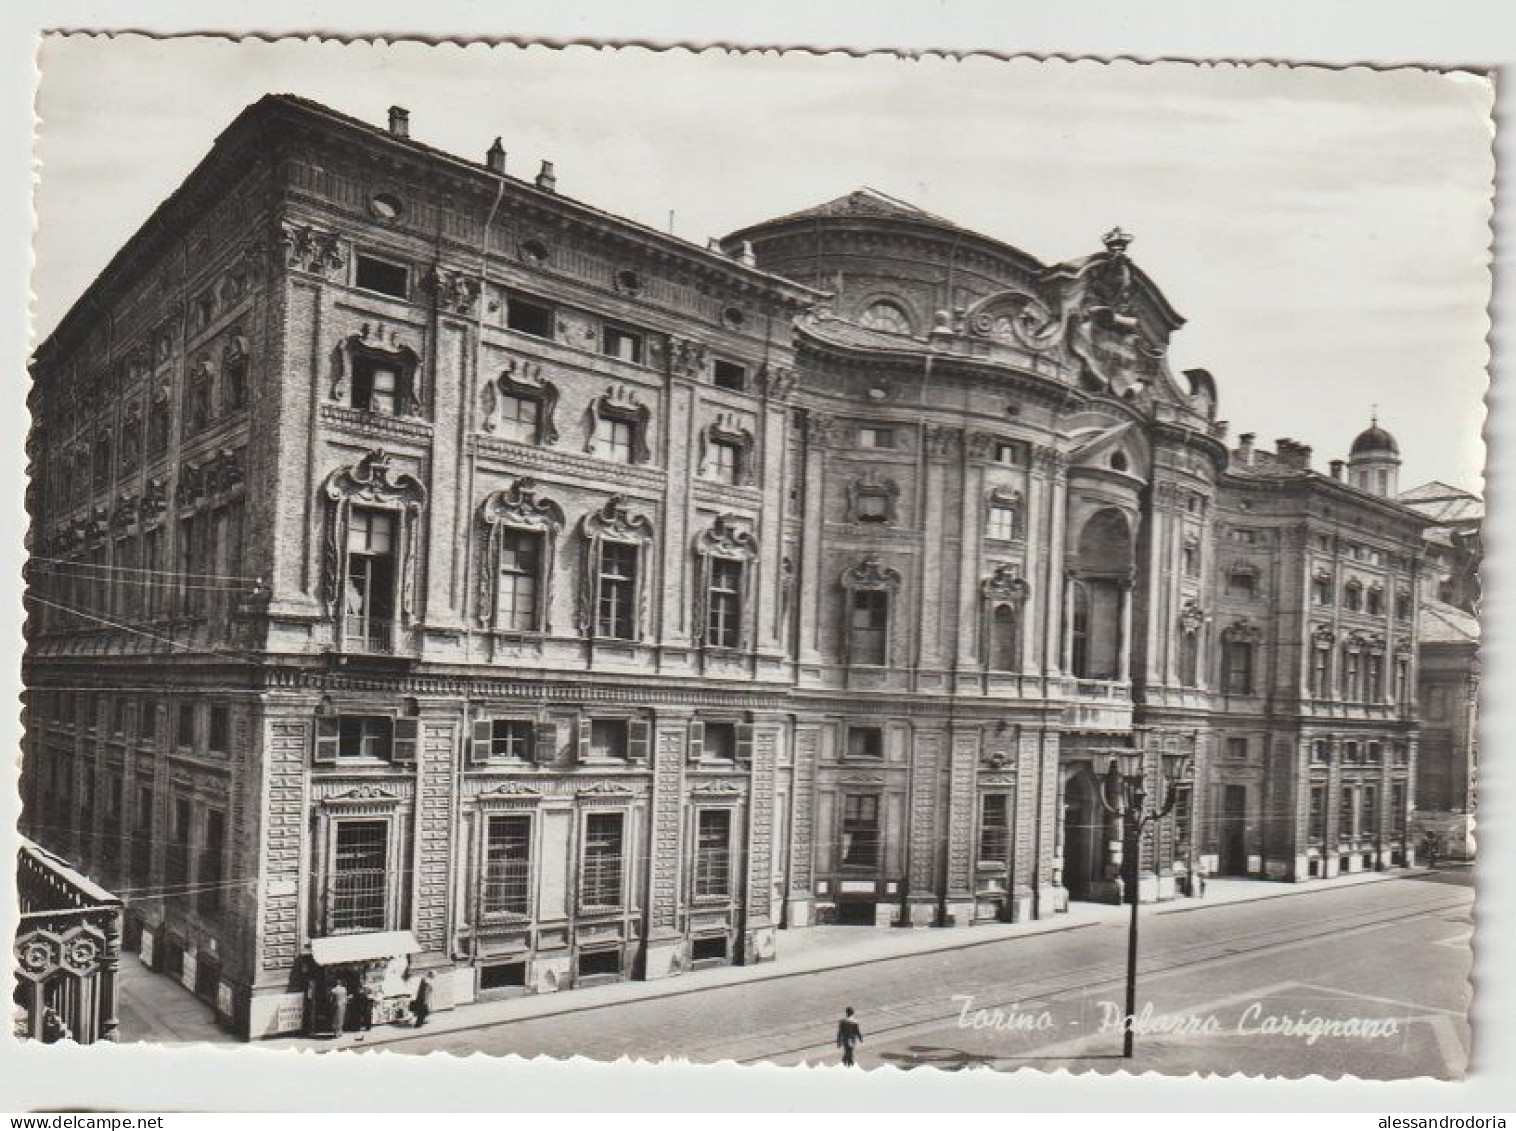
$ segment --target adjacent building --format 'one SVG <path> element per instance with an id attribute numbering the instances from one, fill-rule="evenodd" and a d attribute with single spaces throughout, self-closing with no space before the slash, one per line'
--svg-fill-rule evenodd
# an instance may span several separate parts
<path id="1" fill-rule="evenodd" d="M 1055 265 L 869 189 L 696 246 L 560 195 L 551 163 L 528 181 L 509 175 L 499 140 L 476 164 L 417 143 L 399 107 L 383 131 L 289 95 L 248 107 L 38 350 L 34 363 L 24 823 L 31 834 L 125 896 L 129 942 L 250 1038 L 313 1026 L 331 979 L 365 981 L 396 1009 L 420 972 L 433 972 L 439 1005 L 774 958 L 782 931 L 824 922 L 932 927 L 1052 916 L 1074 899 L 1122 899 L 1120 824 L 1100 805 L 1098 780 L 1115 753 L 1140 751 L 1153 778 L 1181 764 L 1176 811 L 1141 848 L 1139 898 L 1194 896 L 1215 872 L 1291 880 L 1408 863 L 1419 731 L 1414 703 L 1423 516 L 1395 502 L 1394 462 L 1372 436 L 1323 476 L 1299 443 L 1228 445 L 1210 373 L 1170 370 L 1167 344 L 1184 321 L 1128 253 L 1133 237 L 1114 228 L 1092 254 Z"/>

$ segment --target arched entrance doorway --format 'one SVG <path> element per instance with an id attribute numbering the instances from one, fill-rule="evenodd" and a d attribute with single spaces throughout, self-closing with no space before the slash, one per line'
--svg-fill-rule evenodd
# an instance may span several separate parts
<path id="1" fill-rule="evenodd" d="M 1105 880 L 1105 849 L 1108 816 L 1100 801 L 1098 781 L 1088 768 L 1080 767 L 1067 782 L 1065 788 L 1063 878 L 1071 899 L 1089 900 L 1097 897 L 1096 885 Z"/>

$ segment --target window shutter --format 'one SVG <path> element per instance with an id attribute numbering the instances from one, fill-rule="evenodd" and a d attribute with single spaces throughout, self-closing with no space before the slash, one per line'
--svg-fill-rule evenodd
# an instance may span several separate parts
<path id="1" fill-rule="evenodd" d="M 491 720 L 486 719 L 475 720 L 473 725 L 471 745 L 471 763 L 476 764 L 484 764 L 490 759 L 493 729 Z"/>
<path id="2" fill-rule="evenodd" d="M 703 756 L 704 723 L 700 721 L 690 723 L 689 732 L 689 742 L 688 757 L 690 762 L 699 762 Z"/>
<path id="3" fill-rule="evenodd" d="M 754 725 L 746 723 L 736 725 L 736 757 L 738 762 L 744 764 L 751 764 L 754 746 Z"/>
<path id="4" fill-rule="evenodd" d="M 534 761 L 540 765 L 547 765 L 555 760 L 557 753 L 557 725 L 553 719 L 540 719 L 533 727 Z"/>
<path id="5" fill-rule="evenodd" d="M 339 754 L 340 732 L 340 719 L 336 717 L 317 717 L 314 759 L 315 764 L 333 764 L 337 762 Z"/>
<path id="6" fill-rule="evenodd" d="M 391 758 L 395 763 L 413 763 L 417 762 L 419 727 L 419 720 L 412 718 L 395 719 L 394 732 L 394 739 Z"/>
<path id="7" fill-rule="evenodd" d="M 587 763 L 591 756 L 591 745 L 592 721 L 586 716 L 581 716 L 577 721 L 577 733 L 576 754 L 577 760 L 581 763 Z"/>
<path id="8" fill-rule="evenodd" d="M 628 726 L 628 760 L 632 762 L 643 763 L 648 761 L 650 754 L 650 723 L 644 719 L 633 719 Z"/>

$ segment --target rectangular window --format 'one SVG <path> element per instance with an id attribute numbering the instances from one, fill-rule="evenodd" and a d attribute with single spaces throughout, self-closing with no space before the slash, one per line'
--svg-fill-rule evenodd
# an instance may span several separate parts
<path id="1" fill-rule="evenodd" d="M 1339 801 L 1339 818 L 1338 837 L 1340 841 L 1349 841 L 1355 839 L 1357 832 L 1356 822 L 1357 814 L 1357 802 L 1355 790 L 1352 786 L 1342 786 Z"/>
<path id="2" fill-rule="evenodd" d="M 592 720 L 590 731 L 590 754 L 593 759 L 624 760 L 628 757 L 628 723 L 624 720 L 600 720 Z"/>
<path id="3" fill-rule="evenodd" d="M 1009 818 L 1009 796 L 1005 794 L 986 794 L 981 799 L 981 815 L 978 859 L 981 865 L 990 864 L 1004 865 L 1008 863 L 1010 823 Z"/>
<path id="4" fill-rule="evenodd" d="M 408 298 L 409 271 L 406 266 L 365 254 L 358 254 L 356 258 L 355 283 L 357 288 L 402 299 Z"/>
<path id="5" fill-rule="evenodd" d="M 1182 854 L 1191 841 L 1193 805 L 1193 790 L 1191 784 L 1183 784 L 1175 787 L 1174 830 L 1177 849 L 1176 855 Z"/>
<path id="6" fill-rule="evenodd" d="M 137 803 L 131 836 L 132 854 L 131 870 L 134 884 L 146 888 L 151 882 L 152 851 L 154 842 L 153 824 L 154 796 L 152 788 L 143 786 L 137 789 Z"/>
<path id="7" fill-rule="evenodd" d="M 734 723 L 708 722 L 703 725 L 703 756 L 712 760 L 727 761 L 735 761 L 737 753 L 737 728 Z"/>
<path id="8" fill-rule="evenodd" d="M 330 902 L 329 929 L 333 934 L 384 929 L 387 925 L 388 823 L 382 820 L 341 821 L 337 825 Z"/>
<path id="9" fill-rule="evenodd" d="M 537 630 L 542 538 L 540 534 L 524 531 L 506 530 L 501 536 L 498 626 L 509 631 L 532 631 Z"/>
<path id="10" fill-rule="evenodd" d="M 715 387 L 731 391 L 743 392 L 746 388 L 747 376 L 746 366 L 727 360 L 717 359 L 713 363 L 712 379 Z"/>
<path id="11" fill-rule="evenodd" d="M 229 708 L 224 705 L 212 705 L 210 709 L 210 720 L 208 744 L 211 751 L 218 753 L 226 753 L 230 748 L 229 725 Z"/>
<path id="12" fill-rule="evenodd" d="M 635 425 L 630 421 L 604 416 L 599 423 L 597 446 L 605 458 L 620 464 L 633 464 L 635 460 Z"/>
<path id="13" fill-rule="evenodd" d="M 1344 699 L 1355 701 L 1359 699 L 1361 691 L 1360 670 L 1360 653 L 1355 649 L 1345 649 L 1342 658 L 1340 693 Z"/>
<path id="14" fill-rule="evenodd" d="M 606 540 L 600 543 L 599 584 L 596 630 L 598 636 L 612 639 L 631 640 L 636 636 L 636 611 L 635 606 L 639 549 L 635 544 Z"/>
<path id="15" fill-rule="evenodd" d="M 1231 736 L 1226 739 L 1226 755 L 1229 759 L 1246 761 L 1248 754 L 1248 739 L 1244 736 Z"/>
<path id="16" fill-rule="evenodd" d="M 527 760 L 531 759 L 534 740 L 534 727 L 530 721 L 509 719 L 493 719 L 491 723 L 489 757 Z"/>
<path id="17" fill-rule="evenodd" d="M 1372 652 L 1365 656 L 1364 675 L 1364 696 L 1366 701 L 1378 703 L 1383 699 L 1383 655 Z"/>
<path id="18" fill-rule="evenodd" d="M 1318 577 L 1313 578 L 1312 586 L 1313 602 L 1319 606 L 1330 606 L 1333 602 L 1333 586 L 1330 577 Z"/>
<path id="19" fill-rule="evenodd" d="M 537 443 L 539 435 L 540 403 L 536 398 L 504 393 L 501 397 L 499 415 L 501 436 L 524 443 Z"/>
<path id="20" fill-rule="evenodd" d="M 849 656 L 851 663 L 859 665 L 883 665 L 886 661 L 889 594 L 882 590 L 856 590 L 851 593 Z"/>
<path id="21" fill-rule="evenodd" d="M 112 714 L 112 730 L 114 734 L 124 735 L 128 728 L 128 701 L 123 697 L 118 697 L 114 700 Z"/>
<path id="22" fill-rule="evenodd" d="M 372 652 L 390 651 L 395 593 L 395 516 L 387 511 L 353 507 L 349 516 L 347 544 L 347 572 L 344 595 L 344 636 L 350 646 Z"/>
<path id="23" fill-rule="evenodd" d="M 1312 843 L 1319 844 L 1325 841 L 1325 832 L 1326 785 L 1313 785 L 1310 790 L 1310 802 L 1308 832 L 1309 839 Z"/>
<path id="24" fill-rule="evenodd" d="M 1406 803 L 1406 785 L 1398 782 L 1391 785 L 1391 801 L 1390 826 L 1392 834 L 1403 835 L 1405 831 L 1407 822 Z"/>
<path id="25" fill-rule="evenodd" d="M 198 910 L 203 914 L 211 916 L 219 913 L 223 905 L 225 829 L 225 817 L 222 811 L 210 808 L 205 815 L 204 838 L 201 848 L 196 880 Z"/>
<path id="26" fill-rule="evenodd" d="M 1409 620 L 1411 616 L 1412 604 L 1411 596 L 1405 592 L 1397 595 L 1395 602 L 1395 616 L 1397 620 Z"/>
<path id="27" fill-rule="evenodd" d="M 878 794 L 849 794 L 844 796 L 841 855 L 843 868 L 865 870 L 877 870 L 881 860 L 881 844 Z"/>
<path id="28" fill-rule="evenodd" d="M 696 853 L 694 871 L 694 896 L 699 897 L 721 897 L 731 895 L 731 811 L 724 809 L 708 809 L 697 812 Z"/>
<path id="29" fill-rule="evenodd" d="M 882 727 L 856 726 L 847 728 L 847 757 L 853 758 L 881 759 L 884 755 L 884 733 Z"/>
<path id="30" fill-rule="evenodd" d="M 1186 577 L 1198 577 L 1200 573 L 1200 552 L 1198 544 L 1186 544 L 1182 549 L 1182 564 L 1183 572 Z"/>
<path id="31" fill-rule="evenodd" d="M 107 774 L 103 833 L 108 841 L 107 856 L 113 866 L 117 866 L 117 856 L 122 828 L 123 814 L 124 780 L 121 773 L 113 771 Z"/>
<path id="32" fill-rule="evenodd" d="M 486 833 L 486 851 L 483 896 L 483 910 L 486 915 L 528 915 L 530 907 L 529 892 L 531 828 L 531 818 L 523 815 L 489 816 Z"/>
<path id="33" fill-rule="evenodd" d="M 139 708 L 139 735 L 141 740 L 145 742 L 156 740 L 157 735 L 158 711 L 156 702 L 150 699 L 143 699 Z"/>
<path id="34" fill-rule="evenodd" d="M 169 842 L 167 847 L 165 881 L 169 888 L 168 894 L 171 898 L 185 896 L 189 880 L 192 809 L 190 801 L 184 798 L 174 798 Z"/>
<path id="35" fill-rule="evenodd" d="M 507 301 L 506 322 L 508 330 L 550 340 L 553 336 L 554 316 L 552 309 L 547 305 L 515 296 L 510 296 Z"/>
<path id="36" fill-rule="evenodd" d="M 339 721 L 338 757 L 345 759 L 390 760 L 393 749 L 393 720 L 387 716 L 342 716 Z"/>
<path id="37" fill-rule="evenodd" d="M 195 709 L 193 705 L 188 703 L 182 703 L 178 705 L 177 714 L 176 742 L 179 747 L 193 747 L 195 743 Z"/>
<path id="38" fill-rule="evenodd" d="M 890 499 L 885 493 L 877 491 L 859 491 L 856 497 L 856 522 L 871 524 L 883 524 L 889 521 Z"/>
<path id="39" fill-rule="evenodd" d="M 623 841 L 623 815 L 619 813 L 594 813 L 586 817 L 581 877 L 581 905 L 588 907 L 617 907 L 621 905 Z"/>
<path id="40" fill-rule="evenodd" d="M 1016 537 L 1016 511 L 1014 507 L 1001 504 L 997 504 L 990 507 L 987 534 L 990 539 L 1011 540 Z"/>
<path id="41" fill-rule="evenodd" d="M 1370 588 L 1366 595 L 1366 612 L 1372 615 L 1382 615 L 1384 611 L 1384 596 L 1383 591 L 1377 588 Z"/>
<path id="42" fill-rule="evenodd" d="M 997 441 L 994 448 L 994 462 L 1004 465 L 1013 466 L 1021 463 L 1019 447 L 1015 444 L 1005 441 Z"/>
<path id="43" fill-rule="evenodd" d="M 742 446 L 728 441 L 715 440 L 710 443 L 710 478 L 716 482 L 731 485 L 738 484 L 741 474 Z"/>
<path id="44" fill-rule="evenodd" d="M 1372 838 L 1378 835 L 1379 814 L 1378 809 L 1378 788 L 1373 785 L 1365 785 L 1362 790 L 1362 824 L 1361 835 L 1367 838 Z"/>
<path id="45" fill-rule="evenodd" d="M 1253 644 L 1245 641 L 1227 641 L 1223 643 L 1222 668 L 1222 678 L 1223 690 L 1230 694 L 1248 695 L 1253 693 Z"/>
<path id="46" fill-rule="evenodd" d="M 860 428 L 858 432 L 858 447 L 866 449 L 891 449 L 895 447 L 895 438 L 893 429 L 881 427 L 872 427 L 866 426 Z"/>
<path id="47" fill-rule="evenodd" d="M 1331 651 L 1329 646 L 1317 646 L 1312 648 L 1312 663 L 1310 675 L 1310 690 L 1313 696 L 1322 697 L 1327 695 L 1330 689 L 1330 659 Z"/>
<path id="48" fill-rule="evenodd" d="M 733 649 L 739 647 L 741 636 L 741 599 L 743 563 L 730 558 L 712 557 L 710 561 L 710 585 L 707 616 L 707 643 L 710 647 Z"/>
<path id="49" fill-rule="evenodd" d="M 396 415 L 399 404 L 400 373 L 397 367 L 371 361 L 367 359 L 354 360 L 350 393 L 350 403 L 352 407 L 365 411 L 391 416 Z"/>
<path id="50" fill-rule="evenodd" d="M 635 364 L 641 364 L 643 359 L 643 338 L 641 334 L 619 327 L 607 325 L 603 327 L 602 342 L 602 354 Z"/>
<path id="51" fill-rule="evenodd" d="M 1257 576 L 1249 570 L 1232 570 L 1227 574 L 1226 585 L 1227 594 L 1249 598 L 1255 597 L 1257 592 Z"/>

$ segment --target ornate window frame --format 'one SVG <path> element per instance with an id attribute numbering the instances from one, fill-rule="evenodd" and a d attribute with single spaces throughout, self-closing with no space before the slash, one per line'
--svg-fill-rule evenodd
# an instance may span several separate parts
<path id="1" fill-rule="evenodd" d="M 557 445 L 560 437 L 554 418 L 560 395 L 557 385 L 542 376 L 542 367 L 535 362 L 511 359 L 496 377 L 485 382 L 484 393 L 485 418 L 482 427 L 486 432 L 495 433 L 502 427 L 501 412 L 506 396 L 533 401 L 538 406 L 535 434 L 531 442 L 541 446 Z"/>
<path id="2" fill-rule="evenodd" d="M 1263 640 L 1263 630 L 1247 616 L 1234 621 L 1221 631 L 1223 645 L 1246 645 L 1250 650 L 1248 669 L 1248 687 L 1240 691 L 1234 691 L 1230 685 L 1229 671 L 1222 670 L 1222 693 L 1226 695 L 1256 695 L 1258 678 L 1258 649 Z M 1223 668 L 1225 668 L 1225 651 L 1223 657 Z"/>
<path id="3" fill-rule="evenodd" d="M 220 412 L 224 415 L 239 411 L 247 407 L 248 393 L 248 380 L 250 356 L 246 337 L 235 330 L 227 339 L 221 354 L 221 368 L 222 372 Z"/>
<path id="4" fill-rule="evenodd" d="M 655 534 L 650 518 L 631 511 L 628 497 L 618 494 L 610 497 L 601 509 L 584 515 L 580 523 L 583 542 L 581 565 L 581 583 L 578 608 L 579 631 L 587 640 L 601 639 L 626 643 L 641 641 L 645 634 L 650 553 Z M 627 641 L 617 637 L 600 637 L 597 631 L 601 554 L 604 543 L 611 541 L 634 545 L 638 554 L 635 587 L 633 634 Z"/>
<path id="5" fill-rule="evenodd" d="M 697 563 L 693 608 L 692 629 L 697 648 L 716 651 L 746 650 L 750 645 L 749 618 L 746 613 L 752 606 L 754 564 L 759 557 L 759 547 L 756 537 L 732 514 L 719 514 L 711 525 L 696 536 L 694 546 Z M 714 559 L 737 560 L 742 566 L 740 590 L 738 641 L 734 649 L 712 644 L 708 640 L 709 616 L 709 597 Z"/>
<path id="6" fill-rule="evenodd" d="M 880 591 L 888 594 L 889 603 L 887 608 L 883 654 L 884 666 L 888 667 L 893 653 L 895 630 L 898 620 L 897 599 L 903 587 L 903 577 L 899 570 L 885 564 L 876 555 L 870 555 L 843 571 L 839 580 L 844 593 L 842 647 L 844 665 L 853 664 L 851 619 L 854 594 L 861 591 Z"/>
<path id="7" fill-rule="evenodd" d="M 1355 576 L 1351 576 L 1343 581 L 1341 588 L 1343 608 L 1351 612 L 1362 612 L 1364 604 L 1364 586 L 1362 581 Z"/>
<path id="8" fill-rule="evenodd" d="M 859 308 L 858 323 L 861 327 L 883 333 L 900 334 L 908 337 L 916 335 L 916 324 L 908 306 L 904 301 L 890 294 L 873 295 Z M 904 325 L 904 329 L 879 325 L 879 319 L 871 317 L 875 310 L 888 309 Z"/>
<path id="9" fill-rule="evenodd" d="M 320 847 L 319 905 L 315 910 L 314 937 L 364 933 L 362 929 L 334 931 L 334 924 L 338 830 L 342 824 L 359 821 L 376 821 L 385 824 L 386 841 L 385 909 L 383 930 L 398 929 L 404 921 L 403 881 L 408 807 L 399 793 L 376 783 L 366 783 L 353 786 L 345 791 L 320 798 L 316 805 L 317 843 Z"/>
<path id="10" fill-rule="evenodd" d="M 396 533 L 400 543 L 396 557 L 396 609 L 400 626 L 408 626 L 413 618 L 413 597 L 419 536 L 419 517 L 427 502 L 427 489 L 417 478 L 394 467 L 392 457 L 383 448 L 374 448 L 352 465 L 337 469 L 328 476 L 323 491 L 327 501 L 325 529 L 322 598 L 334 626 L 334 643 L 339 650 L 344 646 L 345 618 L 341 604 L 344 580 L 347 576 L 348 526 L 353 505 L 392 512 L 398 520 Z"/>
<path id="11" fill-rule="evenodd" d="M 751 486 L 755 484 L 755 443 L 752 431 L 744 427 L 734 413 L 719 411 L 713 419 L 701 428 L 699 435 L 699 458 L 697 476 L 703 480 L 713 481 L 715 447 L 719 442 L 738 448 L 738 464 L 732 486 Z"/>
<path id="12" fill-rule="evenodd" d="M 476 620 L 480 626 L 500 632 L 498 602 L 502 540 L 506 529 L 536 533 L 541 538 L 542 554 L 538 572 L 536 605 L 531 632 L 551 633 L 552 586 L 558 537 L 565 523 L 565 515 L 560 505 L 551 499 L 537 497 L 538 483 L 534 478 L 522 476 L 508 487 L 491 493 L 480 504 L 478 518 L 484 529 L 479 551 Z"/>
<path id="13" fill-rule="evenodd" d="M 539 878 L 542 819 L 540 815 L 541 792 L 524 783 L 506 782 L 494 788 L 476 795 L 473 808 L 474 824 L 469 837 L 473 861 L 469 897 L 475 921 L 487 927 L 497 927 L 530 923 L 535 917 L 538 904 L 536 882 Z M 488 881 L 487 873 L 490 820 L 499 817 L 526 818 L 528 825 L 526 911 L 492 911 L 486 909 L 485 892 Z"/>
<path id="14" fill-rule="evenodd" d="M 1265 596 L 1262 586 L 1263 572 L 1257 564 L 1245 559 L 1238 559 L 1227 565 L 1223 578 L 1223 591 L 1227 596 L 1246 600 L 1259 600 Z M 1234 590 L 1232 581 L 1233 577 L 1247 577 L 1251 579 L 1251 592 L 1241 592 Z"/>
<path id="15" fill-rule="evenodd" d="M 847 510 L 846 519 L 850 524 L 866 526 L 892 526 L 898 523 L 898 499 L 900 492 L 899 485 L 891 478 L 879 475 L 876 471 L 871 470 L 865 474 L 855 478 L 847 484 Z M 880 522 L 867 522 L 860 515 L 860 500 L 865 497 L 879 497 L 885 500 L 885 518 Z"/>
<path id="16" fill-rule="evenodd" d="M 331 400 L 348 407 L 354 370 L 360 360 L 395 368 L 397 372 L 396 405 L 395 417 L 419 417 L 423 415 L 420 382 L 420 355 L 412 347 L 400 340 L 398 333 L 392 330 L 387 332 L 376 323 L 364 323 L 358 332 L 343 339 L 334 352 L 335 375 L 330 390 Z"/>
<path id="17" fill-rule="evenodd" d="M 1020 567 L 1012 564 L 999 564 L 982 582 L 980 588 L 980 637 L 983 643 L 982 663 L 986 671 L 1015 673 L 1021 671 L 1024 659 L 1023 638 L 1024 629 L 1023 612 L 1032 588 L 1020 575 Z M 994 620 L 996 612 L 1004 607 L 1010 609 L 1014 617 L 1013 662 L 1011 668 L 994 667 Z"/>
<path id="18" fill-rule="evenodd" d="M 172 425 L 171 391 L 168 382 L 161 382 L 151 391 L 147 413 L 147 433 L 146 438 L 147 458 L 152 459 L 165 455 L 168 451 Z"/>
<path id="19" fill-rule="evenodd" d="M 603 421 L 620 421 L 632 425 L 632 463 L 638 465 L 651 463 L 651 451 L 648 440 L 651 420 L 651 410 L 640 398 L 636 391 L 623 385 L 610 385 L 605 393 L 591 399 L 586 411 L 587 425 L 586 454 L 597 455 L 602 444 L 601 427 Z"/>

